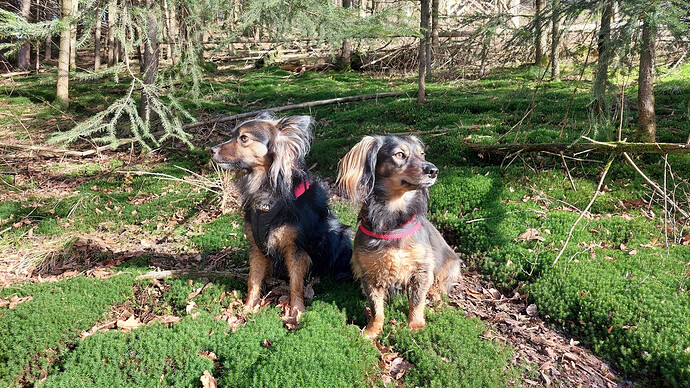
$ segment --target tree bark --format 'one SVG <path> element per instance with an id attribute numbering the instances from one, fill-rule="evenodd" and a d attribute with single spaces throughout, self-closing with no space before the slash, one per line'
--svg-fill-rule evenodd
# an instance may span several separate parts
<path id="1" fill-rule="evenodd" d="M 156 83 L 159 61 L 159 48 L 157 36 L 157 22 L 153 7 L 154 0 L 147 0 L 147 37 L 144 49 L 144 84 L 150 86 Z M 150 107 L 150 101 L 152 97 L 145 88 L 142 91 L 140 111 L 140 116 L 145 120 L 152 119 L 152 113 Z"/>
<path id="2" fill-rule="evenodd" d="M 30 64 L 31 44 L 27 39 L 20 47 L 17 54 L 17 65 L 20 70 L 27 70 L 30 68 Z M 28 22 L 30 21 L 31 0 L 21 0 L 20 11 L 21 16 Z"/>
<path id="3" fill-rule="evenodd" d="M 343 41 L 341 50 L 340 67 L 344 69 L 351 69 L 351 44 L 350 40 L 346 38 Z M 352 7 L 352 0 L 342 0 L 342 7 L 348 9 Z"/>
<path id="4" fill-rule="evenodd" d="M 544 60 L 545 44 L 544 38 L 545 38 L 542 27 L 542 16 L 544 8 L 544 4 L 545 0 L 535 0 L 535 13 L 534 17 L 535 33 L 535 65 L 541 66 Z"/>
<path id="5" fill-rule="evenodd" d="M 605 2 L 602 14 L 601 23 L 598 38 L 598 61 L 593 86 L 593 92 L 595 100 L 595 114 L 601 119 L 605 118 L 608 108 L 606 102 L 606 87 L 608 79 L 608 68 L 613 53 L 611 49 L 611 24 L 613 4 L 613 0 L 602 0 Z"/>
<path id="6" fill-rule="evenodd" d="M 44 61 L 48 61 L 52 59 L 52 36 L 48 35 L 45 39 L 44 48 Z M 44 20 L 48 21 L 52 20 L 52 8 L 49 8 L 49 3 L 47 2 L 44 6 L 43 17 L 44 15 Z"/>
<path id="7" fill-rule="evenodd" d="M 439 35 L 439 12 L 440 0 L 432 0 L 431 5 L 431 16 L 432 24 L 431 29 L 432 51 L 434 53 L 438 52 L 440 46 Z"/>
<path id="8" fill-rule="evenodd" d="M 99 9 L 96 13 L 96 19 L 94 37 L 94 70 L 98 70 L 101 64 L 101 29 L 103 12 Z"/>
<path id="9" fill-rule="evenodd" d="M 108 66 L 113 66 L 115 63 L 115 36 L 114 29 L 115 21 L 116 5 L 116 0 L 109 0 L 107 8 L 107 50 L 107 62 Z"/>
<path id="10" fill-rule="evenodd" d="M 52 36 L 48 36 L 45 40 L 44 57 L 44 61 L 48 61 L 52 59 Z"/>
<path id="11" fill-rule="evenodd" d="M 559 18 L 560 12 L 560 0 L 552 0 L 551 5 L 551 22 L 552 26 L 551 37 L 551 76 L 552 80 L 560 80 L 560 62 L 559 58 L 560 52 L 559 53 L 560 33 L 560 22 Z"/>
<path id="12" fill-rule="evenodd" d="M 70 56 L 70 60 L 69 64 L 70 66 L 70 70 L 76 70 L 76 52 L 77 30 L 77 24 L 78 23 L 74 22 L 70 24 L 71 28 Z M 79 0 L 72 0 L 72 15 L 74 18 L 78 14 L 78 10 Z"/>
<path id="13" fill-rule="evenodd" d="M 421 0 L 420 30 L 421 36 L 418 56 L 419 54 L 419 70 L 418 93 L 418 103 L 426 103 L 425 90 L 426 67 L 427 59 L 426 53 L 427 43 L 429 36 L 429 0 Z"/>
<path id="14" fill-rule="evenodd" d="M 71 35 L 71 26 L 63 29 L 60 34 L 60 47 L 58 61 L 57 97 L 58 102 L 66 106 L 69 104 L 69 94 L 68 90 L 69 86 L 69 72 Z M 72 0 L 62 0 L 62 16 L 63 20 L 70 20 L 70 25 L 72 22 L 71 20 L 73 7 L 72 4 Z"/>
<path id="15" fill-rule="evenodd" d="M 655 61 L 656 39 L 656 29 L 651 24 L 650 17 L 648 14 L 644 19 L 643 23 L 639 71 L 638 84 L 638 103 L 637 103 L 639 118 L 637 131 L 635 135 L 635 140 L 642 142 L 651 142 L 655 141 L 656 135 L 656 120 L 654 104 L 654 73 Z"/>

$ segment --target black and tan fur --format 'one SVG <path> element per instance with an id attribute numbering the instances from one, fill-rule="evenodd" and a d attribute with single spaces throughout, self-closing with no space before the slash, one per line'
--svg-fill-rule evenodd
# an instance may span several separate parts
<path id="1" fill-rule="evenodd" d="M 413 330 L 425 327 L 424 310 L 427 294 L 447 291 L 460 275 L 461 261 L 457 254 L 450 248 L 436 228 L 426 219 L 429 197 L 428 188 L 436 182 L 438 170 L 434 165 L 426 161 L 423 144 L 416 137 L 380 136 L 366 136 L 346 154 L 339 164 L 338 183 L 342 191 L 355 202 L 363 204 L 358 218 L 365 220 L 373 233 L 382 234 L 400 227 L 414 217 L 421 222 L 421 228 L 411 235 L 397 239 L 384 239 L 369 236 L 358 229 L 354 239 L 352 266 L 355 277 L 361 281 L 363 291 L 369 301 L 372 315 L 365 329 L 365 335 L 373 339 L 380 334 L 384 321 L 384 302 L 389 292 L 405 288 L 409 294 L 408 326 Z"/>
<path id="2" fill-rule="evenodd" d="M 305 166 L 305 158 L 310 148 L 312 119 L 308 116 L 294 116 L 278 119 L 266 111 L 255 118 L 234 127 L 231 140 L 211 148 L 212 157 L 222 168 L 237 170 L 236 184 L 240 192 L 245 218 L 244 229 L 250 244 L 248 291 L 245 308 L 253 312 L 259 307 L 262 283 L 267 275 L 281 276 L 288 275 L 290 286 L 290 306 L 295 313 L 304 311 L 303 290 L 304 280 L 308 273 L 332 275 L 342 279 L 351 276 L 349 265 L 351 247 L 349 230 L 334 218 L 328 206 L 325 192 L 320 183 L 311 178 Z M 275 210 L 263 225 L 257 226 L 257 220 L 267 213 L 267 209 Z M 296 199 L 295 192 L 297 187 L 306 183 L 310 186 Z M 257 236 L 261 237 L 262 243 L 256 241 Z"/>

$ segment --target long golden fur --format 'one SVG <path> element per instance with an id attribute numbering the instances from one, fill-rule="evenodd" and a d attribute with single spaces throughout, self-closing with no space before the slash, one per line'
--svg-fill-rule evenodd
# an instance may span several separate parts
<path id="1" fill-rule="evenodd" d="M 312 179 L 305 166 L 305 158 L 310 148 L 312 119 L 308 116 L 293 116 L 280 119 L 265 111 L 255 118 L 240 124 L 234 130 L 230 140 L 211 149 L 212 159 L 225 169 L 237 170 L 236 184 L 240 192 L 244 214 L 244 229 L 250 244 L 248 291 L 245 306 L 247 310 L 254 311 L 259 307 L 262 282 L 268 274 L 288 277 L 290 284 L 290 306 L 296 314 L 305 310 L 303 295 L 303 284 L 308 272 L 333 276 L 337 279 L 346 279 L 350 277 L 349 259 L 351 255 L 350 235 L 346 227 L 337 221 L 328 207 L 325 192 L 320 183 Z"/>
<path id="2" fill-rule="evenodd" d="M 361 281 L 363 291 L 369 301 L 372 314 L 365 329 L 365 335 L 373 339 L 380 334 L 384 321 L 384 302 L 387 295 L 399 289 L 406 289 L 409 294 L 408 326 L 414 330 L 425 326 L 424 309 L 428 293 L 447 292 L 460 275 L 461 261 L 457 254 L 450 248 L 436 228 L 426 218 L 429 196 L 428 188 L 437 181 L 438 168 L 425 160 L 424 146 L 417 137 L 379 136 L 366 136 L 345 155 L 339 164 L 338 179 L 339 188 L 353 201 L 363 205 L 359 214 L 360 226 L 355 236 L 351 263 L 355 277 Z"/>

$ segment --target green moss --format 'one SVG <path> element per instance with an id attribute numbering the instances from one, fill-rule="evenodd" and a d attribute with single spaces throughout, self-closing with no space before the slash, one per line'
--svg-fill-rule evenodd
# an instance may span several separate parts
<path id="1" fill-rule="evenodd" d="M 519 381 L 517 371 L 509 365 L 513 355 L 506 345 L 493 342 L 484 338 L 483 334 L 489 330 L 485 324 L 478 319 L 468 319 L 461 317 L 455 309 L 446 307 L 438 311 L 427 311 L 427 327 L 413 333 L 408 328 L 398 328 L 389 334 L 385 342 L 390 343 L 394 349 L 414 365 L 405 378 L 407 386 L 444 387 L 503 387 Z M 405 310 L 406 301 L 397 301 L 389 310 Z M 401 314 L 392 313 L 389 318 L 402 318 Z"/>
<path id="2" fill-rule="evenodd" d="M 131 286 L 133 275 L 124 274 L 103 280 L 81 276 L 55 283 L 18 285 L 0 290 L 0 297 L 6 298 L 15 293 L 21 297 L 32 296 L 33 300 L 21 304 L 11 310 L 0 310 L 0 330 L 3 334 L 0 338 L 0 385 L 5 386 L 17 385 L 20 381 L 33 382 L 38 378 L 41 372 L 49 370 L 52 363 L 79 342 L 79 333 L 90 328 L 95 321 L 102 318 L 111 306 L 132 296 Z"/>

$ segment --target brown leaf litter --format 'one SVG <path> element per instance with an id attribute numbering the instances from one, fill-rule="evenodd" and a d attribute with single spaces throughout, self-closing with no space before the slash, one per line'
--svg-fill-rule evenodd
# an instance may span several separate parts
<path id="1" fill-rule="evenodd" d="M 549 327 L 540 319 L 537 305 L 526 303 L 528 295 L 522 295 L 516 291 L 513 296 L 507 296 L 495 289 L 491 283 L 481 278 L 477 273 L 467 272 L 449 295 L 450 305 L 462 308 L 468 317 L 479 317 L 493 329 L 484 334 L 485 338 L 510 344 L 515 350 L 513 363 L 533 370 L 530 364 L 538 366 L 539 381 L 525 380 L 527 386 L 586 387 L 601 387 L 606 388 L 625 387 L 625 383 L 618 383 L 621 379 L 608 363 L 593 355 L 591 351 L 579 345 L 579 342 Z"/>

